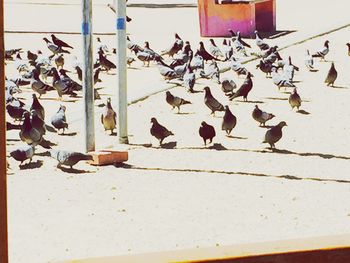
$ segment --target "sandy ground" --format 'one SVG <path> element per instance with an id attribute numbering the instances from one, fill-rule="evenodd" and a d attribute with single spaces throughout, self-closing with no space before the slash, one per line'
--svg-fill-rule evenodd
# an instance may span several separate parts
<path id="1" fill-rule="evenodd" d="M 224 104 L 228 104 L 239 121 L 230 139 L 220 129 L 222 113 L 212 118 L 203 102 L 203 93 L 188 94 L 182 87 L 175 87 L 172 92 L 189 100 L 194 104 L 182 107 L 183 114 L 175 114 L 166 103 L 164 91 L 129 107 L 130 146 L 117 145 L 117 137 L 106 134 L 99 121 L 101 105 L 109 95 L 113 101 L 115 75 L 100 75 L 103 82 L 99 85 L 102 101 L 96 101 L 96 128 L 97 148 L 112 147 L 129 150 L 130 159 L 124 167 L 93 167 L 81 162 L 73 170 L 56 168 L 56 161 L 44 156 L 45 149 L 38 148 L 32 164 L 20 167 L 10 158 L 9 187 L 9 226 L 10 262 L 50 262 L 67 259 L 223 245 L 347 233 L 350 231 L 350 208 L 346 201 L 350 196 L 349 163 L 350 155 L 348 135 L 350 131 L 350 111 L 348 106 L 350 81 L 348 70 L 350 62 L 345 45 L 350 29 L 347 28 L 281 51 L 284 59 L 291 55 L 295 64 L 301 69 L 296 76 L 298 90 L 303 100 L 301 113 L 292 112 L 287 100 L 289 91 L 279 90 L 260 72 L 255 69 L 255 61 L 246 66 L 254 75 L 254 86 L 247 104 L 238 99 L 230 103 L 222 93 L 219 86 L 211 81 L 199 80 L 195 88 L 200 91 L 206 85 L 210 86 L 214 95 Z M 140 45 L 148 37 L 156 50 L 168 47 L 173 32 L 177 31 L 192 43 L 198 43 L 198 27 L 192 31 L 173 22 L 157 31 L 157 20 L 154 16 L 146 32 L 135 24 L 130 24 L 131 35 Z M 65 99 L 69 127 L 68 136 L 47 132 L 46 138 L 58 144 L 57 148 L 82 150 L 81 99 Z M 142 68 L 139 60 L 129 72 L 129 102 L 159 89 L 173 87 L 162 82 L 156 67 Z M 288 123 L 281 141 L 277 143 L 278 151 L 272 152 L 261 143 L 266 130 L 259 127 L 250 116 L 255 104 L 276 116 L 269 124 L 276 124 L 283 119 Z M 316 62 L 317 73 L 306 72 L 303 62 L 305 49 L 317 50 L 327 38 L 332 48 L 326 62 Z M 23 46 L 27 49 L 46 49 L 41 38 L 46 34 L 7 34 L 5 43 L 10 47 Z M 161 149 L 149 133 L 150 119 L 153 115 L 176 135 L 166 140 L 169 149 Z M 197 130 L 203 120 L 215 126 L 217 133 L 212 147 L 205 148 Z M 282 46 L 322 30 L 309 28 L 269 42 Z M 59 107 L 56 92 L 50 92 L 41 100 L 46 110 L 46 122 Z M 158 16 L 162 18 L 176 16 L 175 10 L 145 10 L 130 8 L 130 15 Z M 330 66 L 330 61 L 334 61 L 339 74 L 335 88 L 326 87 L 323 81 Z M 8 151 L 20 145 L 17 129 L 8 132 Z M 181 9 L 184 25 L 197 18 L 194 9 Z M 77 46 L 81 43 L 79 35 L 64 35 L 63 38 Z M 31 89 L 27 86 L 19 96 L 30 104 Z M 244 81 L 230 71 L 223 74 L 240 84 Z M 30 20 L 42 31 L 51 27 Z M 10 62 L 6 74 L 10 77 L 14 75 L 13 66 Z M 112 36 L 103 36 L 104 40 L 112 47 Z M 339 26 L 344 18 L 340 16 L 336 19 Z M 73 56 L 67 56 L 68 69 Z M 11 28 L 23 28 L 14 23 Z M 332 27 L 328 24 L 322 29 L 327 30 Z"/>

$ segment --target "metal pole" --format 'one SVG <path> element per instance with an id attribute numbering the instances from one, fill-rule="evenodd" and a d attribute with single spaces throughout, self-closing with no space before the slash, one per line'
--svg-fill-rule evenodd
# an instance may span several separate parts
<path id="1" fill-rule="evenodd" d="M 126 52 L 126 0 L 114 0 L 114 7 L 116 7 L 116 26 L 117 48 L 117 82 L 118 94 L 117 98 L 118 112 L 118 126 L 119 142 L 123 144 L 128 144 L 128 139 L 127 116 L 127 75 Z"/>
<path id="2" fill-rule="evenodd" d="M 95 149 L 94 117 L 94 111 L 93 72 L 93 59 L 92 30 L 92 0 L 82 0 L 82 31 L 83 49 L 82 53 L 83 61 L 83 75 L 84 105 L 84 111 L 85 123 L 83 131 L 85 142 L 85 148 L 86 152 L 94 151 Z"/>
<path id="3" fill-rule="evenodd" d="M 6 147 L 6 130 L 5 107 L 5 65 L 4 52 L 5 54 L 4 45 L 4 5 L 3 0 L 0 0 L 0 57 L 1 55 L 0 62 L 0 123 L 0 151 L 1 155 L 0 162 L 0 262 L 4 263 L 8 263 L 8 235 L 7 212 L 7 172 Z"/>

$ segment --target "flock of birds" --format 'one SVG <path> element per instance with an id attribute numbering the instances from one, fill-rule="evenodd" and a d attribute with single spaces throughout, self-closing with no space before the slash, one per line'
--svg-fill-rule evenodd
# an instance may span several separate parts
<path id="1" fill-rule="evenodd" d="M 199 92 L 194 89 L 198 78 L 210 79 L 221 85 L 221 89 L 230 101 L 240 97 L 247 102 L 249 93 L 253 87 L 253 74 L 247 70 L 241 62 L 243 57 L 254 56 L 260 60 L 256 67 L 261 70 L 279 88 L 293 88 L 289 100 L 291 107 L 299 110 L 302 101 L 293 82 L 294 72 L 301 70 L 292 63 L 291 56 L 286 61 L 280 56 L 277 46 L 270 46 L 255 31 L 255 43 L 258 51 L 253 52 L 251 46 L 241 38 L 240 33 L 230 30 L 231 38 L 224 39 L 220 49 L 212 38 L 206 48 L 203 42 L 199 42 L 199 48 L 194 52 L 189 41 L 184 42 L 180 36 L 176 33 L 174 41 L 169 48 L 159 53 L 153 50 L 147 40 L 142 47 L 127 37 L 127 47 L 131 54 L 127 59 L 128 67 L 136 60 L 142 61 L 145 67 L 149 67 L 151 62 L 156 64 L 160 74 L 166 81 L 179 80 L 189 93 Z M 21 49 L 6 50 L 5 59 L 12 62 L 18 72 L 18 77 L 6 79 L 6 109 L 9 116 L 13 119 L 14 123 L 7 122 L 7 129 L 16 128 L 20 130 L 19 137 L 24 145 L 10 152 L 10 156 L 22 164 L 26 160 L 32 161 L 35 149 L 39 145 L 47 149 L 50 156 L 58 160 L 58 166 L 65 165 L 72 168 L 79 161 L 93 159 L 90 155 L 72 151 L 52 149 L 56 145 L 44 139 L 44 135 L 49 128 L 64 133 L 68 126 L 66 118 L 66 108 L 63 104 L 51 118 L 51 126 L 45 122 L 45 110 L 39 100 L 49 92 L 57 92 L 58 100 L 62 100 L 64 96 L 77 97 L 84 87 L 78 82 L 82 81 L 82 71 L 78 61 L 74 67 L 76 71 L 78 80 L 74 80 L 67 74 L 71 72 L 65 69 L 65 57 L 73 47 L 51 33 L 51 40 L 43 38 L 51 55 L 46 57 L 41 51 L 35 52 L 28 50 L 24 59 L 20 56 L 25 52 Z M 204 104 L 210 109 L 212 116 L 217 112 L 224 112 L 221 129 L 229 136 L 236 125 L 237 119 L 230 110 L 229 106 L 225 106 L 212 95 L 210 87 L 206 86 L 204 90 Z M 101 82 L 99 76 L 100 72 L 108 73 L 117 66 L 107 57 L 116 52 L 115 48 L 111 50 L 97 37 L 97 59 L 94 64 L 94 84 Z M 101 123 L 105 131 L 110 131 L 113 135 L 117 124 L 117 114 L 112 107 L 111 100 L 108 97 L 101 116 Z M 264 142 L 269 144 L 272 150 L 276 144 L 282 137 L 282 128 L 288 125 L 284 120 L 267 130 Z M 322 48 L 312 53 L 306 51 L 305 66 L 310 72 L 314 71 L 314 57 L 324 60 L 329 51 L 329 41 L 326 41 Z M 159 140 L 161 146 L 165 138 L 175 134 L 159 123 L 154 116 L 151 121 L 150 134 Z M 203 139 L 204 145 L 211 143 L 216 135 L 215 127 L 203 121 L 199 128 L 199 136 Z M 253 119 L 263 126 L 276 115 L 266 112 L 256 105 L 252 113 Z M 192 103 L 167 91 L 165 100 L 172 108 L 176 108 L 180 113 L 181 106 Z M 27 105 L 16 96 L 23 86 L 30 86 L 33 92 L 31 106 Z M 233 79 L 221 79 L 221 73 L 230 70 L 234 71 L 237 75 L 245 78 L 239 88 Z M 333 62 L 325 80 L 328 86 L 333 86 L 337 78 L 337 72 Z M 95 100 L 101 99 L 98 90 L 94 88 Z M 219 63 L 225 62 L 225 66 L 219 69 Z M 167 55 L 168 63 L 164 62 Z"/>

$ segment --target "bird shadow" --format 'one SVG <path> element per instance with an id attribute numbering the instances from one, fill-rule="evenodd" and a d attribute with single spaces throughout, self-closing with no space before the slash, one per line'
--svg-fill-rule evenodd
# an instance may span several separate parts
<path id="1" fill-rule="evenodd" d="M 6 139 L 7 142 L 18 142 L 21 140 L 19 139 Z"/>
<path id="2" fill-rule="evenodd" d="M 139 144 L 135 144 L 129 143 L 130 146 L 139 146 L 147 148 L 151 148 L 152 146 L 152 144 L 151 143 Z"/>
<path id="3" fill-rule="evenodd" d="M 175 142 L 171 142 L 165 143 L 160 145 L 160 148 L 165 149 L 173 149 L 177 146 L 177 142 L 173 141 Z"/>
<path id="4" fill-rule="evenodd" d="M 20 169 L 20 170 L 24 170 L 31 169 L 39 168 L 43 165 L 43 161 L 41 160 L 37 160 L 36 162 L 32 162 L 25 164 L 19 165 Z"/>
<path id="5" fill-rule="evenodd" d="M 246 137 L 234 136 L 230 135 L 226 135 L 227 138 L 236 139 L 245 140 L 249 138 Z"/>
<path id="6" fill-rule="evenodd" d="M 252 103 L 255 104 L 263 104 L 266 102 L 260 101 L 248 101 L 250 100 L 246 101 L 242 100 L 237 100 L 237 102 L 249 103 L 252 104 Z"/>
<path id="7" fill-rule="evenodd" d="M 312 72 L 318 72 L 320 70 L 316 69 L 312 69 L 308 71 Z"/>
<path id="8" fill-rule="evenodd" d="M 46 130 L 53 133 L 57 133 L 56 129 L 53 127 L 49 125 L 45 124 L 45 126 Z"/>
<path id="9" fill-rule="evenodd" d="M 194 93 L 192 94 L 197 93 L 202 93 L 205 91 L 201 90 L 194 90 L 192 91 L 187 92 L 190 93 Z"/>
<path id="10" fill-rule="evenodd" d="M 51 156 L 49 151 L 44 151 L 46 152 L 36 153 L 33 155 L 37 156 L 46 157 L 50 157 Z"/>
<path id="11" fill-rule="evenodd" d="M 93 171 L 83 170 L 72 168 L 65 167 L 61 166 L 62 167 L 56 167 L 60 170 L 66 173 L 80 174 L 87 173 L 94 173 Z"/>
<path id="12" fill-rule="evenodd" d="M 20 130 L 22 126 L 22 125 L 13 124 L 6 122 L 6 130 Z"/>
<path id="13" fill-rule="evenodd" d="M 291 151 L 284 149 L 278 149 L 274 148 L 274 149 L 269 148 L 265 148 L 265 149 L 269 149 L 269 151 L 263 150 L 259 152 L 264 153 L 271 153 L 286 154 L 303 156 L 316 156 L 320 157 L 324 159 L 331 159 L 333 158 L 346 160 L 350 160 L 350 157 L 344 156 L 339 156 L 331 154 L 317 153 L 300 153 Z"/>
<path id="14" fill-rule="evenodd" d="M 339 89 L 348 89 L 348 87 L 342 86 L 332 86 L 332 88 Z"/>
<path id="15" fill-rule="evenodd" d="M 193 112 L 179 112 L 174 114 L 181 115 L 187 115 L 196 114 Z"/>
<path id="16" fill-rule="evenodd" d="M 142 70 L 140 68 L 134 67 L 128 67 L 127 69 L 138 70 Z"/>
<path id="17" fill-rule="evenodd" d="M 285 101 L 289 99 L 287 98 L 281 98 L 271 97 L 266 97 L 265 99 L 274 100 L 278 100 Z"/>
<path id="18" fill-rule="evenodd" d="M 77 132 L 71 132 L 69 133 L 60 133 L 57 135 L 64 136 L 73 136 L 77 135 Z"/>
<path id="19" fill-rule="evenodd" d="M 107 105 L 104 103 L 100 103 L 102 104 L 98 104 L 95 106 L 102 108 L 100 107 L 105 107 Z"/>
<path id="20" fill-rule="evenodd" d="M 211 146 L 207 147 L 207 149 L 211 149 L 221 151 L 226 150 L 228 149 L 221 144 L 219 143 L 215 143 Z"/>
<path id="21" fill-rule="evenodd" d="M 304 110 L 299 110 L 295 112 L 305 115 L 309 115 L 312 114 Z"/>
<path id="22" fill-rule="evenodd" d="M 292 83 L 300 83 L 304 81 L 298 80 L 293 80 Z"/>

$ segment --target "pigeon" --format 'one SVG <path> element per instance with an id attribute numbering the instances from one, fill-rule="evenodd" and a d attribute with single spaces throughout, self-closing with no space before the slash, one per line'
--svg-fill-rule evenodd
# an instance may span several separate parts
<path id="1" fill-rule="evenodd" d="M 196 81 L 196 77 L 195 74 L 192 69 L 190 65 L 188 65 L 188 66 L 185 73 L 183 77 L 183 84 L 186 89 L 187 87 L 187 91 L 193 93 L 194 91 L 193 89 Z"/>
<path id="2" fill-rule="evenodd" d="M 216 58 L 220 57 L 224 57 L 224 55 L 221 50 L 217 46 L 213 39 L 211 38 L 210 40 L 210 44 L 208 50 L 209 48 L 209 53 Z"/>
<path id="3" fill-rule="evenodd" d="M 41 135 L 42 136 L 46 133 L 45 122 L 40 118 L 35 110 L 32 110 L 31 113 L 31 126 L 38 131 Z"/>
<path id="4" fill-rule="evenodd" d="M 13 49 L 5 50 L 5 59 L 8 60 L 13 60 L 13 57 L 12 56 L 22 51 L 22 48 L 17 48 L 19 49 Z"/>
<path id="5" fill-rule="evenodd" d="M 111 103 L 111 98 L 107 98 L 107 103 L 102 114 L 101 115 L 101 123 L 103 124 L 105 131 L 110 130 L 111 132 L 111 134 L 113 134 L 113 130 L 116 129 L 117 115 L 115 111 L 113 109 Z"/>
<path id="6" fill-rule="evenodd" d="M 32 104 L 30 108 L 30 111 L 34 110 L 35 111 L 36 111 L 38 116 L 43 120 L 45 120 L 45 110 L 44 108 L 40 103 L 37 98 L 35 94 L 32 94 L 32 98 L 33 98 Z"/>
<path id="7" fill-rule="evenodd" d="M 192 59 L 190 65 L 193 70 L 202 69 L 204 69 L 204 61 L 203 57 L 199 55 L 199 52 L 198 49 L 195 55 Z"/>
<path id="8" fill-rule="evenodd" d="M 285 121 L 282 121 L 277 125 L 268 130 L 265 135 L 265 139 L 264 139 L 263 143 L 267 143 L 270 144 L 270 148 L 272 149 L 275 148 L 275 143 L 279 141 L 282 137 L 282 128 L 287 125 Z"/>
<path id="9" fill-rule="evenodd" d="M 281 58 L 277 50 L 278 48 L 278 46 L 274 46 L 273 48 L 272 46 L 268 52 L 266 52 L 265 56 L 262 56 L 262 58 L 263 58 L 265 62 L 270 63 L 272 64 L 276 62 L 277 59 L 281 59 Z"/>
<path id="10" fill-rule="evenodd" d="M 163 140 L 169 136 L 175 135 L 173 133 L 166 128 L 157 122 L 156 118 L 152 117 L 151 120 L 152 126 L 150 130 L 151 135 L 158 139 L 159 140 L 159 144 L 162 145 Z"/>
<path id="11" fill-rule="evenodd" d="M 323 48 L 317 51 L 313 54 L 312 53 L 312 57 L 318 57 L 322 59 L 320 60 L 325 60 L 325 56 L 329 53 L 329 42 L 327 39 L 324 44 Z"/>
<path id="12" fill-rule="evenodd" d="M 99 82 L 103 82 L 101 81 L 103 80 L 99 79 L 99 75 L 101 71 L 101 68 L 97 68 L 94 73 L 93 79 L 94 83 L 95 84 Z"/>
<path id="13" fill-rule="evenodd" d="M 51 124 L 54 125 L 52 126 L 58 130 L 58 131 L 62 129 L 62 134 L 64 134 L 65 129 L 68 129 L 68 125 L 66 121 L 66 117 L 65 113 L 66 109 L 66 106 L 62 105 L 60 105 L 60 107 L 58 111 L 53 115 L 51 119 Z"/>
<path id="14" fill-rule="evenodd" d="M 127 57 L 127 64 L 129 68 L 131 65 L 135 60 L 133 57 Z"/>
<path id="15" fill-rule="evenodd" d="M 251 77 L 253 76 L 249 71 L 245 80 L 241 86 L 233 95 L 229 97 L 229 101 L 230 99 L 231 101 L 235 98 L 243 96 L 244 101 L 247 101 L 247 97 L 249 93 L 253 87 L 253 83 Z"/>
<path id="16" fill-rule="evenodd" d="M 174 56 L 173 60 L 170 64 L 170 67 L 174 68 L 175 67 L 179 65 L 182 65 L 186 63 L 190 60 L 191 60 L 193 56 L 193 52 L 192 50 L 189 42 L 186 42 L 184 48 L 183 46 L 183 50 L 175 55 Z"/>
<path id="17" fill-rule="evenodd" d="M 75 81 L 70 78 L 67 74 L 68 71 L 63 69 L 60 69 L 59 71 L 60 75 L 60 79 L 65 82 L 66 82 L 67 85 L 70 86 L 73 91 L 78 91 L 82 90 L 82 85 L 81 85 Z"/>
<path id="18" fill-rule="evenodd" d="M 255 105 L 255 107 L 252 113 L 252 115 L 253 119 L 259 123 L 259 126 L 261 126 L 265 127 L 265 123 L 275 117 L 275 115 L 271 113 L 268 113 L 259 109 L 258 105 Z"/>
<path id="19" fill-rule="evenodd" d="M 293 111 L 294 107 L 296 107 L 299 112 L 299 108 L 301 105 L 302 100 L 301 99 L 298 93 L 297 94 L 297 90 L 298 89 L 294 88 L 293 93 L 290 94 L 289 99 L 288 101 L 292 108 Z"/>
<path id="20" fill-rule="evenodd" d="M 238 31 L 236 35 L 237 35 L 237 39 L 242 45 L 246 47 L 251 48 L 251 46 L 247 43 L 241 39 L 240 31 Z"/>
<path id="21" fill-rule="evenodd" d="M 284 77 L 290 81 L 291 82 L 293 82 L 295 66 L 293 65 L 291 61 L 291 57 L 289 55 L 288 63 L 286 63 L 283 67 L 283 73 Z"/>
<path id="22" fill-rule="evenodd" d="M 350 43 L 345 44 L 347 45 L 348 49 L 348 56 L 350 56 Z"/>
<path id="23" fill-rule="evenodd" d="M 238 76 L 242 75 L 246 75 L 248 74 L 248 70 L 239 62 L 233 57 L 232 57 L 230 61 L 230 65 L 232 70 L 235 71 Z"/>
<path id="24" fill-rule="evenodd" d="M 201 40 L 199 44 L 200 46 L 200 47 L 197 52 L 197 54 L 201 56 L 204 60 L 204 61 L 213 60 L 222 61 L 213 56 L 207 51 L 206 50 L 204 46 L 204 44 Z"/>
<path id="25" fill-rule="evenodd" d="M 70 54 L 70 52 L 66 50 L 62 49 L 62 47 L 55 44 L 50 41 L 46 38 L 43 38 L 43 39 L 46 43 L 49 50 L 53 53 L 52 58 L 55 54 L 62 53 L 66 53 Z"/>
<path id="26" fill-rule="evenodd" d="M 59 68 L 63 69 L 63 68 L 65 61 L 62 53 L 55 55 L 54 58 L 53 58 L 57 68 Z"/>
<path id="27" fill-rule="evenodd" d="M 31 163 L 32 159 L 34 155 L 35 149 L 33 145 L 24 145 L 21 147 L 17 148 L 17 149 L 10 152 L 10 156 L 16 160 L 16 161 L 20 161 L 20 167 L 24 161 L 28 159 L 29 159 L 29 163 L 27 164 Z"/>
<path id="28" fill-rule="evenodd" d="M 143 48 L 137 44 L 132 42 L 133 41 L 131 41 L 129 36 L 127 36 L 127 42 L 126 44 L 128 49 L 135 53 L 135 54 L 139 51 L 143 51 Z"/>
<path id="29" fill-rule="evenodd" d="M 55 89 L 51 86 L 44 83 L 39 77 L 39 73 L 38 69 L 34 68 L 32 71 L 32 76 L 30 84 L 33 91 L 38 93 L 39 94 L 39 98 L 48 91 L 54 90 Z"/>
<path id="30" fill-rule="evenodd" d="M 215 112 L 218 111 L 225 111 L 224 106 L 219 102 L 212 96 L 210 88 L 207 86 L 205 87 L 204 88 L 205 94 L 204 101 L 205 105 L 211 110 L 211 114 L 215 116 Z"/>
<path id="31" fill-rule="evenodd" d="M 258 68 L 267 75 L 265 76 L 267 77 L 271 76 L 272 69 L 273 65 L 271 63 L 267 62 L 266 61 L 262 59 L 256 67 L 257 68 Z"/>
<path id="32" fill-rule="evenodd" d="M 161 59 L 157 58 L 156 57 L 156 61 L 158 68 L 158 69 L 160 73 L 164 78 L 164 79 L 169 81 L 170 80 L 177 78 L 178 76 L 175 71 L 174 69 L 173 69 L 169 66 L 164 63 Z"/>
<path id="33" fill-rule="evenodd" d="M 36 60 L 38 57 L 38 55 L 34 53 L 32 53 L 29 49 L 27 52 L 27 59 L 30 61 L 36 61 Z"/>
<path id="34" fill-rule="evenodd" d="M 295 87 L 295 85 L 286 78 L 278 73 L 277 74 L 277 69 L 276 67 L 272 67 L 272 76 L 273 82 L 278 88 L 279 90 L 282 87 Z"/>
<path id="35" fill-rule="evenodd" d="M 82 80 L 82 73 L 83 75 L 81 67 L 77 65 L 75 67 L 77 75 L 78 75 L 78 78 L 81 82 Z"/>
<path id="36" fill-rule="evenodd" d="M 51 157 L 57 160 L 58 162 L 57 168 L 58 167 L 59 168 L 63 165 L 69 166 L 72 170 L 74 165 L 83 160 L 93 160 L 93 157 L 90 155 L 85 154 L 78 152 L 71 151 L 57 150 L 53 150 L 53 149 L 49 151 Z"/>
<path id="37" fill-rule="evenodd" d="M 21 129 L 20 134 L 19 132 L 20 139 L 30 145 L 34 145 L 34 146 L 38 144 L 42 141 L 42 135 L 39 131 L 32 127 L 30 119 L 30 115 L 29 112 L 25 112 L 23 115 L 24 119 Z"/>
<path id="38" fill-rule="evenodd" d="M 233 94 L 233 90 L 237 88 L 237 84 L 233 81 L 235 80 L 229 79 L 231 80 L 227 79 L 224 79 L 221 83 L 221 88 L 223 92 L 224 92 L 226 96 L 229 96 Z"/>
<path id="39" fill-rule="evenodd" d="M 259 35 L 258 31 L 256 30 L 254 31 L 255 35 L 256 44 L 260 50 L 268 50 L 270 48 L 268 44 L 264 42 L 264 41 Z"/>
<path id="40" fill-rule="evenodd" d="M 69 48 L 73 49 L 73 47 L 63 41 L 59 39 L 53 34 L 51 34 L 51 38 L 53 43 L 59 47 L 62 48 L 62 47 L 67 48 Z"/>
<path id="41" fill-rule="evenodd" d="M 18 87 L 22 86 L 26 86 L 30 84 L 31 84 L 31 83 L 30 79 L 25 78 L 20 76 L 19 76 L 15 78 L 11 78 L 10 81 L 13 81 Z"/>
<path id="42" fill-rule="evenodd" d="M 222 49 L 224 56 L 225 59 L 223 60 L 225 61 L 229 60 L 233 55 L 233 48 L 229 45 L 227 43 L 226 39 L 223 40 L 223 45 Z M 228 43 L 230 43 L 230 40 L 228 40 Z"/>
<path id="43" fill-rule="evenodd" d="M 327 83 L 327 86 L 331 86 L 334 87 L 334 83 L 337 78 L 337 74 L 338 75 L 336 68 L 335 70 L 334 62 L 332 62 L 331 67 L 328 72 L 327 76 L 325 80 L 325 83 Z"/>
<path id="44" fill-rule="evenodd" d="M 211 144 L 213 139 L 216 135 L 216 133 L 214 127 L 210 125 L 203 121 L 199 129 L 199 134 L 202 138 L 204 142 L 204 143 L 206 147 L 206 143 L 208 139 Z"/>
<path id="45" fill-rule="evenodd" d="M 237 52 L 243 54 L 244 56 L 248 56 L 247 55 L 245 48 L 243 44 L 237 37 L 235 38 L 236 35 L 235 34 L 232 30 L 229 30 L 232 36 L 233 36 L 232 40 L 233 42 L 233 46 Z"/>
<path id="46" fill-rule="evenodd" d="M 107 75 L 109 71 L 110 70 L 116 68 L 116 65 L 105 57 L 101 48 L 98 52 L 99 58 L 99 62 L 102 67 L 107 71 Z"/>
<path id="47" fill-rule="evenodd" d="M 61 100 L 63 95 L 66 94 L 68 94 L 72 96 L 76 96 L 76 93 L 73 91 L 74 85 L 71 83 L 61 79 L 58 73 L 56 68 L 52 68 L 51 70 L 53 74 L 53 86 L 56 90 L 58 94 L 60 100 Z"/>
<path id="48" fill-rule="evenodd" d="M 309 50 L 306 50 L 306 55 L 304 60 L 305 64 L 305 65 L 309 71 L 313 71 L 314 69 L 314 60 L 312 56 L 310 54 Z"/>
<path id="49" fill-rule="evenodd" d="M 27 61 L 23 60 L 22 59 L 19 52 L 18 54 L 17 52 L 17 55 L 14 61 L 14 66 L 18 71 L 21 74 L 25 73 L 29 71 L 29 69 Z"/>
<path id="50" fill-rule="evenodd" d="M 153 55 L 147 52 L 141 51 L 137 51 L 136 53 L 136 57 L 141 61 L 143 62 L 143 66 L 145 66 L 149 67 L 150 61 L 154 60 L 156 58 Z"/>
<path id="51" fill-rule="evenodd" d="M 96 39 L 98 43 L 97 44 L 97 50 L 101 50 L 100 49 L 105 53 L 107 54 L 110 53 L 109 49 L 106 44 L 102 43 L 101 39 L 99 38 L 101 37 L 97 37 L 97 39 Z"/>
<path id="52" fill-rule="evenodd" d="M 11 104 L 7 104 L 6 107 L 7 113 L 8 113 L 10 117 L 14 119 L 14 121 L 20 121 L 23 119 L 23 115 L 25 112 L 29 112 L 27 110 L 19 106 L 15 106 Z"/>
<path id="53" fill-rule="evenodd" d="M 167 49 L 161 52 L 161 56 L 168 55 L 170 57 L 172 57 L 182 49 L 184 44 L 182 39 L 181 39 L 177 33 L 175 35 L 175 42 Z"/>
<path id="54" fill-rule="evenodd" d="M 203 69 L 200 73 L 200 76 L 206 78 L 210 79 L 208 78 L 215 80 L 218 84 L 222 83 L 220 81 L 220 71 L 216 61 L 212 61 L 208 66 L 204 72 Z"/>
<path id="55" fill-rule="evenodd" d="M 143 52 L 149 53 L 153 58 L 157 58 L 155 57 L 161 58 L 161 56 L 156 52 L 152 49 L 151 49 L 148 41 L 146 41 L 144 47 Z"/>
<path id="56" fill-rule="evenodd" d="M 226 134 L 229 135 L 230 135 L 231 132 L 235 127 L 237 123 L 237 119 L 236 118 L 232 113 L 227 105 L 225 107 L 225 113 L 223 117 L 222 126 L 222 130 L 226 131 Z"/>
<path id="57" fill-rule="evenodd" d="M 166 101 L 172 108 L 173 110 L 176 107 L 178 109 L 178 113 L 180 113 L 180 106 L 182 105 L 189 104 L 193 104 L 189 101 L 186 101 L 185 99 L 175 96 L 170 93 L 170 91 L 166 91 Z"/>

